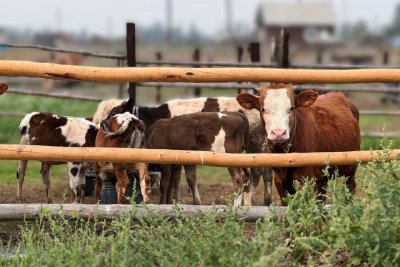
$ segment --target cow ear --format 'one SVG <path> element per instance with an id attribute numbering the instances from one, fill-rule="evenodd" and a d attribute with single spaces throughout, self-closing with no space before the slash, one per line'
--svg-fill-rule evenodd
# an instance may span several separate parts
<path id="1" fill-rule="evenodd" d="M 240 93 L 236 98 L 236 99 L 238 102 L 243 108 L 251 110 L 251 109 L 255 109 L 259 110 L 260 108 L 259 99 L 260 98 L 253 95 L 246 93 Z"/>
<path id="2" fill-rule="evenodd" d="M 142 120 L 138 120 L 138 129 L 143 132 L 147 131 L 146 130 L 146 127 L 143 121 Z"/>
<path id="3" fill-rule="evenodd" d="M 134 105 L 134 100 L 131 98 L 129 98 L 126 102 L 125 104 L 126 110 L 124 110 L 130 113 L 134 112 L 133 111 Z"/>
<path id="4" fill-rule="evenodd" d="M 295 96 L 295 106 L 296 108 L 301 107 L 308 107 L 312 105 L 316 100 L 318 96 L 318 93 L 312 90 L 305 90 L 296 95 Z"/>

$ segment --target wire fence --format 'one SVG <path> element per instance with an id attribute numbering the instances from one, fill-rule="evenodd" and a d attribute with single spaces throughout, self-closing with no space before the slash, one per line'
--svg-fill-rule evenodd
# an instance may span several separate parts
<path id="1" fill-rule="evenodd" d="M 250 63 L 236 62 L 212 62 L 206 61 L 202 62 L 190 61 L 136 61 L 136 64 L 144 66 L 148 65 L 165 66 L 180 66 L 203 67 L 244 67 L 267 68 L 276 68 L 276 64 L 268 63 L 260 63 L 254 62 Z M 101 53 L 82 50 L 78 50 L 62 49 L 53 47 L 37 45 L 14 44 L 4 43 L 0 43 L 0 46 L 5 47 L 13 48 L 34 49 L 51 52 L 74 54 L 79 54 L 85 56 L 118 60 L 126 60 L 126 55 L 120 54 L 115 54 Z M 301 69 L 368 69 L 399 69 L 400 65 L 361 65 L 339 64 L 294 64 L 290 66 L 290 68 Z"/>

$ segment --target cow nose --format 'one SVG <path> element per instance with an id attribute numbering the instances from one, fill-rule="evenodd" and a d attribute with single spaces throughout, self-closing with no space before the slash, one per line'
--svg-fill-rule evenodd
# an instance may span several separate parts
<path id="1" fill-rule="evenodd" d="M 284 129 L 273 129 L 275 130 L 271 130 L 271 134 L 273 139 L 283 139 L 284 135 L 286 134 L 286 130 Z"/>

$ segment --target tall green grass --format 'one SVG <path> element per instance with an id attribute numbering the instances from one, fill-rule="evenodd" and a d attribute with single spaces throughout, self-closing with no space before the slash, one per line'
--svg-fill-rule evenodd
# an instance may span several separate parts
<path id="1" fill-rule="evenodd" d="M 236 215 L 232 209 L 227 209 L 223 215 L 223 219 L 214 211 L 197 218 L 182 217 L 174 220 L 167 220 L 156 214 L 137 220 L 133 219 L 134 206 L 130 215 L 120 217 L 110 222 L 96 220 L 86 221 L 79 219 L 51 218 L 44 210 L 35 224 L 27 224 L 21 230 L 21 240 L 0 258 L 0 265 L 26 266 L 37 265 L 62 266 L 246 266 L 329 266 L 333 265 L 350 266 L 354 265 L 369 266 L 400 266 L 400 260 L 400 167 L 399 162 L 376 161 L 359 167 L 362 175 L 358 179 L 358 193 L 354 196 L 350 196 L 343 177 L 337 177 L 329 181 L 327 198 L 331 206 L 327 208 L 313 190 L 314 183 L 307 181 L 301 186 L 297 184 L 297 193 L 289 197 L 287 211 L 282 217 L 277 214 L 263 218 L 256 223 L 256 230 L 249 237 L 247 224 Z M 175 210 L 179 214 L 179 206 Z M 387 154 L 382 154 L 384 160 Z"/>

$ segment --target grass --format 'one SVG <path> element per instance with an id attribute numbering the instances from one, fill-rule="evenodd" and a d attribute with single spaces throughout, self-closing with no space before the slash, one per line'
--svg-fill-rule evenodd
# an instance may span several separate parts
<path id="1" fill-rule="evenodd" d="M 274 213 L 258 221 L 254 230 L 236 215 L 233 209 L 228 208 L 223 215 L 223 219 L 215 212 L 207 213 L 200 217 L 190 218 L 184 215 L 174 220 L 167 220 L 156 213 L 138 220 L 132 218 L 136 211 L 133 205 L 131 214 L 115 218 L 112 222 L 95 220 L 87 221 L 80 219 L 77 214 L 74 219 L 51 218 L 44 209 L 35 224 L 29 223 L 21 227 L 20 239 L 16 242 L 2 247 L 3 255 L 0 259 L 0 266 L 24 266 L 39 265 L 62 266 L 237 266 L 385 266 L 400 266 L 400 205 L 400 179 L 398 175 L 400 168 L 400 162 L 376 162 L 360 166 L 361 175 L 358 180 L 359 194 L 352 197 L 343 185 L 345 181 L 343 177 L 332 177 L 328 185 L 327 198 L 332 207 L 327 210 L 313 189 L 315 185 L 307 180 L 303 186 L 296 185 L 297 193 L 289 197 L 287 211 L 282 217 Z M 180 213 L 178 205 L 175 212 Z M 383 160 L 386 154 L 382 154 Z"/>

